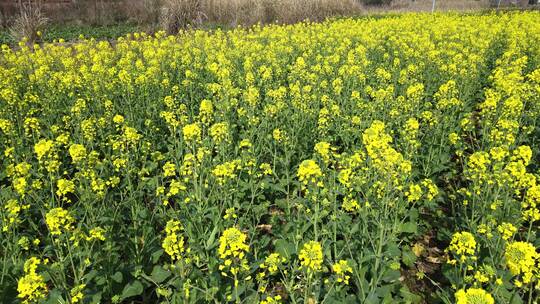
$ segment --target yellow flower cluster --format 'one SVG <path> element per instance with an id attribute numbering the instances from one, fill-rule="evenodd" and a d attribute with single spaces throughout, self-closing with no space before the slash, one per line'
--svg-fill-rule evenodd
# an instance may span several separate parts
<path id="1" fill-rule="evenodd" d="M 48 211 L 45 217 L 45 221 L 50 232 L 54 236 L 58 236 L 66 232 L 73 230 L 73 225 L 75 220 L 68 210 L 58 207 Z"/>
<path id="2" fill-rule="evenodd" d="M 410 146 L 414 148 L 418 148 L 420 145 L 420 143 L 417 138 L 418 136 L 420 125 L 417 119 L 415 118 L 409 118 L 406 122 L 403 131 L 403 137 L 405 140 Z"/>
<path id="3" fill-rule="evenodd" d="M 86 149 L 83 145 L 77 144 L 72 144 L 69 149 L 69 153 L 74 163 L 78 163 L 85 159 L 87 155 L 87 153 Z"/>
<path id="4" fill-rule="evenodd" d="M 64 200 L 68 200 L 67 196 L 66 195 L 75 193 L 75 185 L 72 180 L 63 179 L 59 179 L 57 182 L 57 188 L 56 194 Z"/>
<path id="5" fill-rule="evenodd" d="M 332 269 L 335 274 L 336 274 L 338 283 L 343 283 L 347 286 L 349 284 L 350 274 L 352 274 L 352 268 L 346 260 L 341 260 L 336 263 L 332 265 Z"/>
<path id="6" fill-rule="evenodd" d="M 299 257 L 301 266 L 305 267 L 307 271 L 312 271 L 316 272 L 321 270 L 322 265 L 323 261 L 323 256 L 322 247 L 320 243 L 316 241 L 310 241 L 305 243 L 299 253 Z"/>
<path id="7" fill-rule="evenodd" d="M 501 235 L 502 239 L 506 241 L 510 239 L 517 231 L 517 228 L 511 223 L 503 222 L 505 223 L 501 223 L 497 228 L 498 231 Z"/>
<path id="8" fill-rule="evenodd" d="M 229 131 L 228 124 L 224 122 L 220 122 L 222 123 L 217 123 L 211 126 L 209 130 L 210 135 L 214 141 L 218 144 L 222 142 L 227 141 L 229 136 Z"/>
<path id="9" fill-rule="evenodd" d="M 48 289 L 43 276 L 37 273 L 37 268 L 42 262 L 39 258 L 31 257 L 25 262 L 24 267 L 24 276 L 19 279 L 17 289 L 18 293 L 18 297 L 22 300 L 23 303 L 34 303 L 39 301 L 43 299 L 47 296 Z"/>
<path id="10" fill-rule="evenodd" d="M 480 285 L 488 283 L 495 275 L 495 270 L 492 266 L 488 265 L 481 265 L 475 272 L 473 276 L 474 280 L 475 280 L 476 284 Z"/>
<path id="11" fill-rule="evenodd" d="M 199 141 L 201 140 L 201 129 L 198 124 L 195 123 L 184 126 L 182 130 L 184 139 L 187 143 Z"/>
<path id="12" fill-rule="evenodd" d="M 248 269 L 246 255 L 249 251 L 249 247 L 246 243 L 247 239 L 247 235 L 236 228 L 232 227 L 225 230 L 222 234 L 219 240 L 219 245 L 218 252 L 219 256 L 223 261 L 219 268 L 223 275 L 226 276 L 229 271 L 234 277 L 240 272 Z"/>
<path id="13" fill-rule="evenodd" d="M 282 264 L 283 263 L 287 260 L 278 253 L 273 253 L 266 257 L 264 261 L 260 266 L 261 269 L 267 270 L 270 275 L 272 275 L 276 273 Z"/>
<path id="14" fill-rule="evenodd" d="M 35 145 L 34 150 L 35 152 L 38 160 L 40 160 L 40 161 L 52 153 L 54 148 L 54 142 L 51 140 L 41 140 Z"/>
<path id="15" fill-rule="evenodd" d="M 521 283 L 528 284 L 534 279 L 533 275 L 537 270 L 537 263 L 540 259 L 540 254 L 536 252 L 536 249 L 533 244 L 519 241 L 507 244 L 504 255 L 506 260 L 506 264 L 512 275 L 521 277 L 521 281 L 516 282 L 519 286 Z"/>
<path id="16" fill-rule="evenodd" d="M 86 287 L 86 284 L 81 284 L 76 286 L 70 290 L 71 302 L 72 303 L 74 304 L 79 303 L 83 301 L 84 294 L 83 292 Z"/>
<path id="17" fill-rule="evenodd" d="M 163 176 L 166 177 L 172 177 L 176 175 L 176 166 L 175 164 L 171 162 L 167 162 L 163 167 Z"/>
<path id="18" fill-rule="evenodd" d="M 278 304 L 282 303 L 282 297 L 279 295 L 275 295 L 277 296 L 267 296 L 264 300 L 260 301 L 260 304 Z"/>
<path id="19" fill-rule="evenodd" d="M 259 288 L 258 288 L 260 292 L 265 292 L 269 283 L 273 276 L 279 275 L 279 271 L 285 267 L 284 264 L 287 260 L 278 253 L 273 253 L 265 258 L 264 262 L 259 265 L 261 271 L 257 275 L 257 280 L 259 284 Z"/>
<path id="20" fill-rule="evenodd" d="M 477 243 L 473 235 L 469 232 L 458 232 L 453 234 L 451 241 L 449 245 L 446 250 L 446 251 L 450 252 L 457 258 L 460 263 L 464 263 L 470 258 L 475 259 L 475 254 Z M 455 260 L 449 260 L 449 263 L 455 263 Z"/>
<path id="21" fill-rule="evenodd" d="M 358 211 L 360 209 L 360 205 L 357 200 L 351 197 L 347 196 L 348 197 L 345 197 L 342 204 L 342 208 L 346 211 L 351 213 L 354 212 Z"/>
<path id="22" fill-rule="evenodd" d="M 363 132 L 362 137 L 362 141 L 365 146 L 367 152 L 367 156 L 370 158 L 374 168 L 384 175 L 388 177 L 395 185 L 399 184 L 401 179 L 409 175 L 411 171 L 412 165 L 410 161 L 404 159 L 402 154 L 396 151 L 391 145 L 393 138 L 385 132 L 385 124 L 382 122 L 377 120 L 372 123 L 370 127 Z"/>
<path id="23" fill-rule="evenodd" d="M 106 239 L 105 235 L 106 231 L 104 228 L 98 227 L 97 227 L 90 229 L 90 230 L 87 237 L 86 238 L 87 241 L 99 240 L 100 241 L 105 241 Z"/>
<path id="24" fill-rule="evenodd" d="M 184 236 L 180 233 L 183 229 L 179 221 L 173 220 L 169 220 L 166 225 L 165 230 L 165 237 L 162 243 L 162 247 L 166 253 L 170 256 L 173 261 L 180 261 L 185 257 L 183 257 L 185 250 L 186 252 Z"/>
<path id="25" fill-rule="evenodd" d="M 426 201 L 431 201 L 437 196 L 439 192 L 438 188 L 432 180 L 428 179 L 424 179 L 420 184 L 410 184 L 409 189 L 405 194 L 409 202 L 414 202 L 418 201 L 422 198 L 425 198 Z"/>
<path id="26" fill-rule="evenodd" d="M 540 185 L 534 185 L 527 190 L 525 197 L 522 203 L 522 216 L 525 221 L 535 222 L 540 220 Z"/>
<path id="27" fill-rule="evenodd" d="M 462 289 L 458 290 L 455 294 L 456 304 L 494 304 L 495 302 L 493 297 L 491 294 L 480 288 L 470 288 L 466 290 Z"/>
<path id="28" fill-rule="evenodd" d="M 4 206 L 3 206 L 6 211 L 6 217 L 2 222 L 2 231 L 8 231 L 9 228 L 14 226 L 21 222 L 21 217 L 19 216 L 21 212 L 22 211 L 27 209 L 31 206 L 27 205 L 21 205 L 18 201 L 14 199 L 11 199 L 6 202 Z"/>
<path id="29" fill-rule="evenodd" d="M 212 170 L 212 174 L 216 177 L 219 184 L 222 185 L 226 183 L 228 181 L 235 178 L 236 176 L 236 171 L 241 168 L 239 160 L 235 160 L 227 162 L 218 165 Z"/>
<path id="30" fill-rule="evenodd" d="M 39 162 L 44 164 L 47 171 L 49 172 L 53 172 L 57 171 L 60 165 L 58 158 L 54 141 L 43 139 L 36 143 L 34 147 L 34 151 Z"/>
<path id="31" fill-rule="evenodd" d="M 320 168 L 317 163 L 313 160 L 304 160 L 300 165 L 298 169 L 297 175 L 300 181 L 301 182 L 306 185 L 309 183 L 316 183 L 319 178 L 323 176 L 323 174 Z"/>
<path id="32" fill-rule="evenodd" d="M 324 163 L 329 163 L 332 156 L 333 150 L 331 145 L 327 142 L 322 141 L 322 142 L 317 143 L 314 148 L 314 149 L 318 154 L 323 159 Z"/>
<path id="33" fill-rule="evenodd" d="M 211 122 L 213 113 L 214 111 L 214 107 L 211 101 L 207 99 L 205 99 L 201 101 L 199 109 L 199 118 L 203 123 L 207 124 Z"/>

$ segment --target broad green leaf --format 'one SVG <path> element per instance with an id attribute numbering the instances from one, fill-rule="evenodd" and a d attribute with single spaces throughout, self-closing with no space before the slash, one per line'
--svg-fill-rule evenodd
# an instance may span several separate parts
<path id="1" fill-rule="evenodd" d="M 135 281 L 128 283 L 124 288 L 122 292 L 121 299 L 127 299 L 127 298 L 140 295 L 143 292 L 144 288 L 142 284 L 139 280 L 135 280 Z"/>
<path id="2" fill-rule="evenodd" d="M 287 259 L 290 259 L 292 255 L 295 251 L 295 245 L 285 240 L 281 239 L 277 240 L 274 242 L 275 251 Z"/>
<path id="3" fill-rule="evenodd" d="M 159 284 L 160 283 L 164 281 L 173 274 L 169 271 L 165 269 L 160 265 L 155 265 L 150 276 L 154 282 Z"/>
<path id="4" fill-rule="evenodd" d="M 405 233 L 417 233 L 417 224 L 414 222 L 407 222 L 402 224 L 401 225 L 401 231 Z"/>
<path id="5" fill-rule="evenodd" d="M 114 282 L 121 283 L 123 279 L 123 274 L 121 272 L 117 271 L 114 275 L 111 276 L 111 278 Z"/>

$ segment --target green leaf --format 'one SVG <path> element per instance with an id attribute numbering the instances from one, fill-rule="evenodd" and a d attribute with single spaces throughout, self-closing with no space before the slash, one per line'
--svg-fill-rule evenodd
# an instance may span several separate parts
<path id="1" fill-rule="evenodd" d="M 409 267 L 412 267 L 416 261 L 417 257 L 416 256 L 412 250 L 409 249 L 411 248 L 406 247 L 402 252 L 402 260 L 405 265 Z"/>
<path id="2" fill-rule="evenodd" d="M 279 239 L 274 242 L 275 251 L 287 259 L 290 259 L 292 255 L 295 251 L 295 245 L 283 239 Z"/>
<path id="3" fill-rule="evenodd" d="M 218 230 L 218 229 L 217 225 L 215 225 L 213 230 L 212 230 L 211 234 L 206 243 L 205 249 L 208 250 L 212 249 L 214 246 L 216 234 Z"/>
<path id="4" fill-rule="evenodd" d="M 419 214 L 418 209 L 414 208 L 411 208 L 408 212 L 408 216 L 411 222 L 416 222 L 417 218 L 418 220 Z"/>
<path id="5" fill-rule="evenodd" d="M 171 276 L 171 272 L 165 269 L 160 265 L 157 265 L 153 268 L 152 272 L 150 276 L 154 282 L 158 283 L 158 284 L 164 281 L 169 277 Z"/>
<path id="6" fill-rule="evenodd" d="M 389 294 L 391 297 L 392 291 L 392 286 L 390 285 L 386 285 L 378 287 L 377 286 L 375 293 L 376 291 L 377 296 L 379 299 L 383 298 L 383 299 L 387 297 Z M 383 301 L 379 301 L 380 304 Z"/>
<path id="7" fill-rule="evenodd" d="M 387 243 L 386 253 L 390 256 L 396 258 L 402 257 L 401 256 L 401 251 L 399 247 L 396 243 L 392 242 L 388 244 Z"/>
<path id="8" fill-rule="evenodd" d="M 375 293 L 373 293 L 369 295 L 368 296 L 363 303 L 367 304 L 376 304 L 380 303 L 380 300 Z"/>
<path id="9" fill-rule="evenodd" d="M 94 304 L 98 304 L 102 302 L 102 292 L 100 291 L 95 294 L 91 295 L 88 297 L 86 298 L 89 298 L 89 303 Z"/>
<path id="10" fill-rule="evenodd" d="M 422 297 L 413 293 L 405 286 L 404 286 L 400 289 L 400 293 L 404 300 L 408 303 L 421 303 L 422 301 Z"/>
<path id="11" fill-rule="evenodd" d="M 399 270 L 387 269 L 384 274 L 382 278 L 382 280 L 389 283 L 397 281 L 400 278 L 401 274 Z"/>
<path id="12" fill-rule="evenodd" d="M 151 258 L 152 263 L 155 264 L 157 263 L 159 259 L 162 255 L 164 251 L 165 250 L 160 249 L 152 253 Z"/>
<path id="13" fill-rule="evenodd" d="M 406 222 L 401 225 L 401 232 L 408 233 L 417 233 L 417 224 L 414 222 Z"/>
<path id="14" fill-rule="evenodd" d="M 135 281 L 128 283 L 124 288 L 120 299 L 124 299 L 142 294 L 143 290 L 144 289 L 142 284 L 139 280 L 135 280 Z"/>
<path id="15" fill-rule="evenodd" d="M 59 290 L 55 289 L 54 289 L 50 291 L 47 299 L 45 303 L 50 304 L 63 304 L 67 303 L 66 300 L 63 299 L 62 295 Z"/>
<path id="16" fill-rule="evenodd" d="M 85 281 L 90 281 L 95 278 L 98 274 L 98 271 L 96 270 L 92 270 L 90 271 L 86 274 L 83 277 Z"/>
<path id="17" fill-rule="evenodd" d="M 348 233 L 349 234 L 351 235 L 354 234 L 359 231 L 359 223 L 355 223 L 351 228 Z"/>
<path id="18" fill-rule="evenodd" d="M 114 275 L 111 276 L 111 278 L 114 282 L 121 283 L 123 279 L 123 274 L 121 272 L 117 271 Z"/>
<path id="19" fill-rule="evenodd" d="M 94 281 L 97 286 L 102 286 L 107 284 L 108 282 L 106 277 L 104 276 L 98 276 Z"/>

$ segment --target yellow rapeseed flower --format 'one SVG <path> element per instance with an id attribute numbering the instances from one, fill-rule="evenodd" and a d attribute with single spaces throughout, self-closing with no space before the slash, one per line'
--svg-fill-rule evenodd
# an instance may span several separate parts
<path id="1" fill-rule="evenodd" d="M 521 275 L 523 283 L 528 284 L 534 279 L 533 274 L 537 269 L 537 262 L 540 258 L 540 254 L 536 252 L 536 249 L 533 244 L 526 242 L 518 241 L 510 243 L 506 246 L 505 255 L 506 263 L 512 275 L 516 276 Z"/>
<path id="2" fill-rule="evenodd" d="M 185 249 L 185 243 L 184 236 L 180 233 L 183 229 L 179 221 L 173 220 L 169 220 L 166 225 L 165 230 L 165 238 L 163 239 L 162 246 L 165 252 L 170 256 L 173 261 L 177 261 L 182 260 Z"/>
<path id="3" fill-rule="evenodd" d="M 48 290 L 47 286 L 45 282 L 44 277 L 37 273 L 37 268 L 42 262 L 39 258 L 32 257 L 26 261 L 24 265 L 24 271 L 25 275 L 18 280 L 18 287 L 17 285 L 18 296 L 24 304 L 34 303 L 39 301 L 43 299 L 47 296 Z"/>
<path id="4" fill-rule="evenodd" d="M 61 234 L 64 232 L 71 231 L 73 228 L 74 219 L 68 211 L 60 207 L 49 210 L 46 216 L 45 220 L 51 234 L 51 235 L 56 236 Z"/>
<path id="5" fill-rule="evenodd" d="M 332 269 L 335 274 L 336 274 L 338 283 L 343 283 L 347 285 L 349 284 L 350 274 L 352 274 L 352 267 L 347 263 L 349 262 L 345 260 L 341 260 L 336 263 L 332 265 Z"/>
<path id="6" fill-rule="evenodd" d="M 493 304 L 495 303 L 494 299 L 491 294 L 480 288 L 470 288 L 466 290 L 462 289 L 458 290 L 455 294 L 456 304 Z"/>
<path id="7" fill-rule="evenodd" d="M 305 267 L 309 271 L 317 271 L 321 270 L 322 265 L 323 261 L 323 256 L 322 247 L 320 243 L 316 241 L 310 241 L 305 243 L 299 254 L 299 258 L 300 260 L 301 266 Z"/>
<path id="8" fill-rule="evenodd" d="M 317 163 L 313 160 L 304 160 L 300 165 L 298 169 L 297 175 L 300 181 L 305 184 L 308 184 L 309 182 L 314 183 L 318 180 L 317 179 L 323 176 L 323 174 L 320 168 Z"/>
<path id="9" fill-rule="evenodd" d="M 200 141 L 201 139 L 201 129 L 198 124 L 194 123 L 193 124 L 189 124 L 183 127 L 182 131 L 183 133 L 183 137 L 186 142 L 193 142 Z"/>

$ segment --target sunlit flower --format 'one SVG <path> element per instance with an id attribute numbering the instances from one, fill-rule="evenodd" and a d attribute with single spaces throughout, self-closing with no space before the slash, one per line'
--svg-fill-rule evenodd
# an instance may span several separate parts
<path id="1" fill-rule="evenodd" d="M 195 123 L 194 124 L 190 124 L 183 127 L 182 131 L 183 133 L 183 137 L 186 142 L 200 141 L 201 137 L 201 130 L 199 126 Z"/>
<path id="2" fill-rule="evenodd" d="M 344 283 L 345 285 L 349 285 L 350 274 L 352 274 L 352 268 L 348 263 L 346 260 L 341 260 L 336 263 L 332 265 L 332 269 L 335 274 L 336 274 L 338 283 Z"/>
<path id="3" fill-rule="evenodd" d="M 458 290 L 455 294 L 456 304 L 493 304 L 495 303 L 494 299 L 491 294 L 480 288 L 470 288 L 466 290 L 462 289 Z"/>
<path id="4" fill-rule="evenodd" d="M 305 243 L 299 254 L 299 257 L 301 265 L 310 271 L 317 271 L 321 270 L 323 259 L 322 247 L 320 243 L 315 241 L 310 241 Z"/>
<path id="5" fill-rule="evenodd" d="M 321 170 L 320 168 L 314 160 L 304 160 L 300 165 L 298 169 L 297 175 L 300 181 L 306 184 L 309 182 L 315 183 L 317 179 L 323 175 Z"/>
<path id="6" fill-rule="evenodd" d="M 477 243 L 474 237 L 471 233 L 467 232 L 458 232 L 453 234 L 452 239 L 449 245 L 446 250 L 453 253 L 455 257 L 457 257 L 461 262 L 465 262 L 466 259 L 474 255 L 476 250 Z"/>
<path id="7" fill-rule="evenodd" d="M 46 215 L 45 220 L 51 234 L 56 236 L 68 231 L 71 231 L 73 228 L 74 219 L 70 213 L 66 210 L 60 207 L 49 210 Z"/>
<path id="8" fill-rule="evenodd" d="M 532 243 L 517 241 L 519 242 L 513 242 L 508 244 L 505 251 L 505 257 L 507 266 L 510 271 L 514 276 L 521 275 L 522 277 L 523 283 L 528 284 L 533 278 L 533 274 L 536 269 L 536 263 L 540 258 L 540 254 L 536 252 L 536 249 Z"/>
<path id="9" fill-rule="evenodd" d="M 173 261 L 178 261 L 182 259 L 185 251 L 185 242 L 184 237 L 181 233 L 183 229 L 179 221 L 173 220 L 169 220 L 166 225 L 165 230 L 165 237 L 162 243 L 162 246 L 166 253 L 170 256 Z"/>
<path id="10" fill-rule="evenodd" d="M 221 260 L 222 258 L 222 264 L 220 264 L 219 269 L 226 276 L 228 270 L 234 277 L 241 271 L 247 270 L 248 268 L 246 257 L 246 253 L 249 252 L 249 247 L 246 243 L 247 239 L 247 235 L 236 228 L 232 227 L 225 230 L 220 237 L 219 242 L 218 253 Z"/>
<path id="11" fill-rule="evenodd" d="M 69 149 L 69 153 L 73 161 L 73 162 L 77 163 L 86 158 L 87 154 L 87 152 L 84 146 L 79 144 L 72 144 Z"/>
<path id="12" fill-rule="evenodd" d="M 17 285 L 18 297 L 25 303 L 32 303 L 37 302 L 46 297 L 48 292 L 48 289 L 43 276 L 37 273 L 37 268 L 42 262 L 39 258 L 32 257 L 26 261 L 24 265 L 24 271 L 25 275 L 18 280 L 18 287 Z"/>

